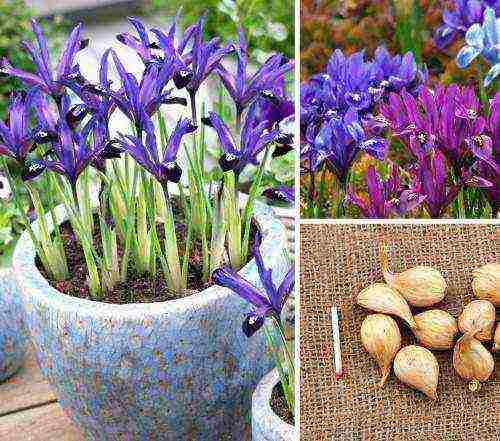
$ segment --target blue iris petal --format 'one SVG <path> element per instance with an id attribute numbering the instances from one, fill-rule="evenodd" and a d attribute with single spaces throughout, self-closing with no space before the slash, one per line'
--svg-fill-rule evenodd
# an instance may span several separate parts
<path id="1" fill-rule="evenodd" d="M 484 79 L 484 87 L 488 87 L 493 81 L 494 79 L 500 75 L 500 63 L 497 63 L 490 69 Z"/>
<path id="2" fill-rule="evenodd" d="M 493 47 L 494 45 L 499 43 L 500 35 L 500 18 L 497 19 L 495 16 L 495 11 L 491 8 L 487 8 L 484 13 L 483 29 L 484 35 L 484 42 L 485 46 L 489 47 Z"/>
<path id="3" fill-rule="evenodd" d="M 466 46 L 461 49 L 457 55 L 456 60 L 457 64 L 460 68 L 464 68 L 468 67 L 471 62 L 482 52 L 482 49 L 474 46 Z"/>
<path id="4" fill-rule="evenodd" d="M 484 47 L 485 31 L 484 33 L 483 29 L 480 24 L 476 23 L 469 28 L 465 36 L 466 43 L 470 46 L 476 46 L 481 51 Z"/>

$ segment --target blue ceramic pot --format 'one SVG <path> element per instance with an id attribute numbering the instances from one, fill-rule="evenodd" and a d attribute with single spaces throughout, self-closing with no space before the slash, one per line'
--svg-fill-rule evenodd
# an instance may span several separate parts
<path id="1" fill-rule="evenodd" d="M 26 351 L 28 340 L 28 336 L 23 319 L 23 312 L 20 295 L 11 270 L 7 268 L 1 268 L 0 271 L 0 382 L 4 381 L 16 373 L 22 365 Z"/>
<path id="2" fill-rule="evenodd" d="M 252 397 L 252 441 L 292 441 L 296 439 L 295 434 L 295 427 L 282 420 L 273 410 L 270 405 L 272 390 L 279 381 L 279 375 L 276 369 L 267 374 L 258 385 Z"/>
<path id="3" fill-rule="evenodd" d="M 241 329 L 242 321 L 250 306 L 227 289 L 214 286 L 185 298 L 161 303 L 116 305 L 75 298 L 57 291 L 42 277 L 34 264 L 35 248 L 25 233 L 17 245 L 13 258 L 14 271 L 26 307 L 26 321 L 36 350 L 37 360 L 42 371 L 52 386 L 63 408 L 89 440 L 245 440 L 250 434 L 248 422 L 251 411 L 251 394 L 258 382 L 271 366 L 271 358 L 265 351 L 266 346 L 264 332 L 247 339 Z M 263 254 L 277 281 L 284 277 L 288 265 L 283 251 L 286 246 L 285 230 L 268 207 L 258 203 L 255 214 L 263 233 Z M 260 287 L 257 268 L 254 262 L 250 262 L 239 272 L 250 281 Z M 65 217 L 61 208 L 58 213 L 61 222 Z"/>

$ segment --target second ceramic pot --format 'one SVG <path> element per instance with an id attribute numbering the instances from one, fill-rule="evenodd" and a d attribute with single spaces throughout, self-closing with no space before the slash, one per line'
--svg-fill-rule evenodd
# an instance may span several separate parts
<path id="1" fill-rule="evenodd" d="M 270 403 L 273 389 L 279 382 L 279 376 L 278 372 L 275 368 L 265 376 L 259 383 L 252 397 L 252 441 L 291 441 L 295 440 L 295 427 L 287 423 L 278 416 L 272 408 Z"/>
<path id="2" fill-rule="evenodd" d="M 28 339 L 27 331 L 24 325 L 23 312 L 20 295 L 11 270 L 10 268 L 0 268 L 0 382 L 4 381 L 13 375 L 19 370 L 23 363 L 27 347 Z"/>

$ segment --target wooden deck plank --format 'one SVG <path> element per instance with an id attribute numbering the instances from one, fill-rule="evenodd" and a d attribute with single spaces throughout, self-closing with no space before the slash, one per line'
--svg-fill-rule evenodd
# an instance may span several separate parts
<path id="1" fill-rule="evenodd" d="M 6 441 L 83 441 L 83 436 L 73 425 L 57 403 L 53 403 L 31 409 L 18 412 L 0 417 L 0 440 Z"/>
<path id="2" fill-rule="evenodd" d="M 5 382 L 0 384 L 0 416 L 9 413 L 47 403 L 54 402 L 56 398 L 38 368 L 35 359 L 33 351 L 29 350 L 24 365 L 15 375 Z M 0 436 L 0 440 L 5 439 Z"/>

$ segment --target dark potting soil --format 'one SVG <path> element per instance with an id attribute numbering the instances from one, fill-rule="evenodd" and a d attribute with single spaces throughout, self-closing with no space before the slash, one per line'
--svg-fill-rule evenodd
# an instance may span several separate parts
<path id="1" fill-rule="evenodd" d="M 289 410 L 282 386 L 280 381 L 274 387 L 272 391 L 270 403 L 272 410 L 283 420 L 290 425 L 294 425 L 294 417 L 293 413 Z"/>
<path id="2" fill-rule="evenodd" d="M 87 270 L 83 250 L 73 231 L 69 222 L 64 222 L 60 228 L 62 239 L 65 245 L 65 249 L 70 276 L 66 281 L 54 281 L 45 270 L 40 260 L 36 257 L 36 265 L 41 273 L 55 289 L 70 296 L 116 304 L 161 302 L 186 297 L 213 285 L 212 281 L 204 282 L 202 276 L 202 249 L 200 240 L 193 238 L 190 251 L 187 289 L 183 292 L 173 292 L 167 285 L 159 259 L 157 263 L 157 274 L 155 278 L 150 274 L 139 274 L 130 263 L 127 281 L 117 283 L 111 292 L 106 292 L 101 299 L 92 298 L 87 283 Z M 181 260 L 185 249 L 186 225 L 179 221 L 176 225 L 178 248 Z M 95 214 L 94 219 L 95 229 L 94 234 L 94 242 L 97 246 L 98 254 L 102 255 L 100 246 L 101 242 L 98 218 Z M 117 238 L 118 246 L 118 260 L 121 265 L 124 248 L 124 242 Z M 162 225 L 158 224 L 157 229 L 160 244 L 163 244 L 164 233 Z M 174 206 L 174 213 L 177 217 L 181 214 L 178 208 Z M 254 231 L 251 231 L 251 242 L 253 242 Z"/>

